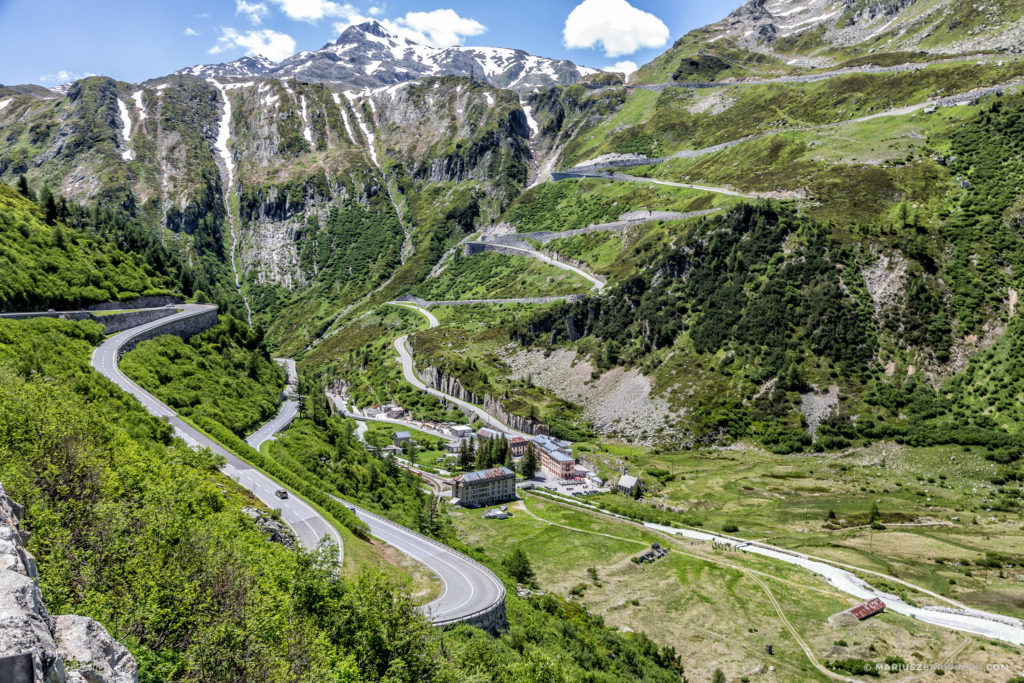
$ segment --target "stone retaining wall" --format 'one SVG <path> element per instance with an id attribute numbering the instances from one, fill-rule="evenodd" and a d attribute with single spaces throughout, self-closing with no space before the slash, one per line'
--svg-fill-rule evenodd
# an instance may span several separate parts
<path id="1" fill-rule="evenodd" d="M 182 304 L 183 300 L 180 296 L 168 295 L 156 295 L 154 296 L 143 296 L 131 300 L 120 302 L 109 302 L 90 305 L 86 309 L 92 311 L 123 310 L 132 309 L 153 308 L 165 306 L 169 304 Z"/>
<path id="2" fill-rule="evenodd" d="M 441 372 L 436 368 L 431 366 L 424 369 L 420 374 L 421 378 L 426 385 L 434 389 L 459 399 L 482 407 L 485 411 L 513 429 L 530 434 L 550 434 L 549 426 L 530 418 L 506 412 L 501 401 L 489 395 L 480 397 L 465 388 L 458 379 L 450 375 Z"/>
<path id="3" fill-rule="evenodd" d="M 126 342 L 119 351 L 119 357 L 130 351 L 143 341 L 165 335 L 175 335 L 186 339 L 202 332 L 218 324 L 218 313 L 216 307 L 197 313 L 139 333 Z"/>
<path id="4" fill-rule="evenodd" d="M 482 613 L 461 620 L 457 623 L 463 623 L 477 627 L 490 633 L 495 635 L 502 631 L 508 630 L 508 626 L 504 601 L 501 601 Z"/>

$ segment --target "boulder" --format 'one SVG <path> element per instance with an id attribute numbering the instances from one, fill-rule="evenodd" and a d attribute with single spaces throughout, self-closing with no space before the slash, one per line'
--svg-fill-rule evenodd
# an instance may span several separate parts
<path id="1" fill-rule="evenodd" d="M 50 630 L 51 620 L 38 587 L 33 579 L 15 571 L 0 571 L 0 656 L 32 653 L 35 680 L 47 683 L 60 683 L 66 679 L 63 665 Z"/>
<path id="2" fill-rule="evenodd" d="M 68 673 L 67 681 L 83 681 L 87 683 L 138 683 L 138 666 L 134 658 L 122 644 L 113 639 L 105 628 L 93 619 L 75 615 L 63 615 L 56 618 L 54 634 L 59 654 L 66 662 L 73 663 L 73 667 Z"/>

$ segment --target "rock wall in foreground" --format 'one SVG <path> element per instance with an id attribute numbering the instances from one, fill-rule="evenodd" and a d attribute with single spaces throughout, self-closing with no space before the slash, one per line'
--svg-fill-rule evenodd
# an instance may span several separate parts
<path id="1" fill-rule="evenodd" d="M 37 682 L 50 683 L 138 683 L 138 668 L 135 659 L 123 645 L 114 640 L 103 626 L 90 618 L 73 615 L 54 616 L 49 614 L 37 583 L 36 561 L 24 546 L 29 534 L 20 530 L 19 523 L 24 508 L 9 499 L 0 483 L 0 679 L 7 683 Z"/>

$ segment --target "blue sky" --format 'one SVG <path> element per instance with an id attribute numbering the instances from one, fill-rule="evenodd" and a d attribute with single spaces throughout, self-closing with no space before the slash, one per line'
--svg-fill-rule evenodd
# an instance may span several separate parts
<path id="1" fill-rule="evenodd" d="M 50 86 L 88 74 L 100 74 L 135 83 L 195 64 L 228 61 L 257 50 L 276 60 L 298 50 L 314 50 L 335 39 L 345 25 L 373 17 L 421 42 L 520 48 L 542 56 L 569 59 L 579 64 L 595 67 L 642 65 L 666 49 L 677 38 L 692 29 L 723 18 L 735 5 L 730 2 L 687 0 L 522 0 L 515 2 L 482 2 L 478 0 L 393 0 L 367 3 L 360 0 L 101 0 L 0 0 L 0 84 L 39 83 Z"/>

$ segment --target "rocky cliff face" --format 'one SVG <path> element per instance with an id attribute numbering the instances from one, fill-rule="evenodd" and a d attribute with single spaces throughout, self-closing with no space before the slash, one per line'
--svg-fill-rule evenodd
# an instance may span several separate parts
<path id="1" fill-rule="evenodd" d="M 470 391 L 466 390 L 458 379 L 450 375 L 441 372 L 436 368 L 431 366 L 422 371 L 422 379 L 428 386 L 465 401 L 482 406 L 489 413 L 510 427 L 519 431 L 531 434 L 550 434 L 549 426 L 529 418 L 508 413 L 500 401 L 488 395 L 481 397 Z"/>
<path id="2" fill-rule="evenodd" d="M 942 53 L 952 53 L 979 50 L 1019 51 L 1024 28 L 1022 6 L 1009 0 L 980 4 L 954 0 L 927 1 L 919 0 L 749 0 L 723 20 L 706 28 L 709 43 L 723 40 L 749 51 L 787 52 L 798 45 L 803 51 L 855 46 L 861 45 L 870 50 L 888 52 L 914 50 Z"/>
<path id="3" fill-rule="evenodd" d="M 138 683 L 138 665 L 125 647 L 114 640 L 102 625 L 86 617 L 72 615 L 54 616 L 49 614 L 36 581 L 37 571 L 35 559 L 24 547 L 29 533 L 20 530 L 19 524 L 22 507 L 9 499 L 0 484 L 0 658 L 29 654 L 35 681 L 50 683 Z"/>

